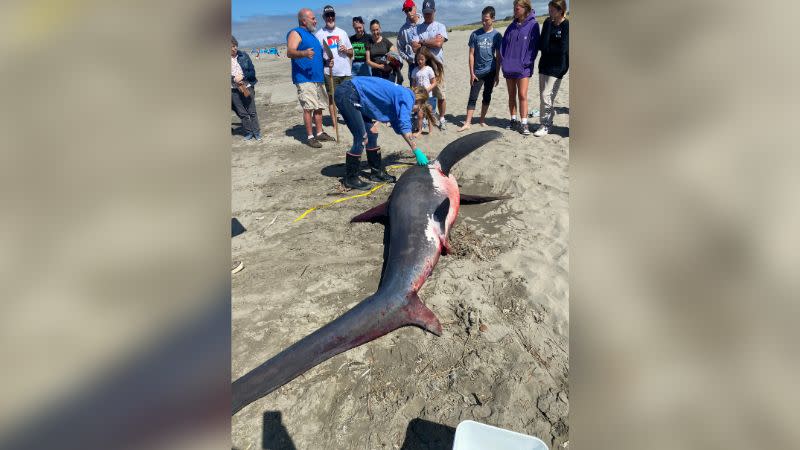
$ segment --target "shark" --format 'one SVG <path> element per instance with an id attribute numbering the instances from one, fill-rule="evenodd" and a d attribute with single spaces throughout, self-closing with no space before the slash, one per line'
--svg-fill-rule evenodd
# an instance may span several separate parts
<path id="1" fill-rule="evenodd" d="M 387 201 L 376 206 L 352 218 L 351 222 L 379 223 L 384 225 L 384 259 L 377 291 L 332 321 L 298 341 L 233 382 L 232 387 L 232 414 L 287 383 L 308 370 L 336 355 L 376 339 L 404 326 L 416 326 L 437 336 L 442 336 L 442 326 L 435 313 L 422 302 L 417 294 L 436 266 L 441 255 L 447 255 L 451 250 L 449 235 L 462 204 L 475 204 L 510 198 L 506 196 L 481 196 L 461 194 L 456 180 L 451 171 L 454 165 L 475 150 L 503 135 L 498 131 L 489 130 L 469 134 L 448 144 L 428 166 L 414 166 L 405 171 L 397 181 Z"/>

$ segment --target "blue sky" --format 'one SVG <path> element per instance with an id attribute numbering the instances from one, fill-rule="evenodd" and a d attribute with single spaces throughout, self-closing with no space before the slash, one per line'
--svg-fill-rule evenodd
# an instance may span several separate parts
<path id="1" fill-rule="evenodd" d="M 384 31 L 396 32 L 405 21 L 405 16 L 401 9 L 403 0 L 350 0 L 346 1 L 306 0 L 299 2 L 267 0 L 232 0 L 232 31 L 243 49 L 275 43 L 285 43 L 285 37 L 289 30 L 297 25 L 296 14 L 300 7 L 308 7 L 314 10 L 319 20 L 318 26 L 324 26 L 321 17 L 321 10 L 327 3 L 335 7 L 337 14 L 337 26 L 352 34 L 351 17 L 358 15 L 362 16 L 366 22 L 377 18 L 381 23 Z M 497 19 L 512 15 L 513 0 L 436 0 L 436 20 L 448 26 L 480 21 L 480 11 L 487 5 L 495 6 Z M 547 14 L 547 0 L 532 0 L 537 15 Z M 415 0 L 420 11 L 422 0 Z"/>
<path id="2" fill-rule="evenodd" d="M 267 15 L 287 15 L 296 14 L 300 7 L 298 2 L 267 0 L 232 0 L 232 18 L 234 21 L 246 19 L 248 16 Z M 335 7 L 344 2 L 331 2 L 323 0 L 308 0 L 301 2 L 303 6 L 308 7 L 316 11 L 322 9 L 325 5 L 330 4 Z"/>

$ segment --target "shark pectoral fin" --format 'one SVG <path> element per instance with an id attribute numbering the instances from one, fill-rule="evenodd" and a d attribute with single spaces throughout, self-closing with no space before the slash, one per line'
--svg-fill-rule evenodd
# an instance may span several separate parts
<path id="1" fill-rule="evenodd" d="M 433 214 L 434 221 L 439 224 L 440 228 L 440 233 L 445 233 L 446 224 L 446 219 L 448 215 L 450 208 L 450 202 L 449 198 L 445 198 L 442 202 L 436 209 Z"/>
<path id="2" fill-rule="evenodd" d="M 446 238 L 442 240 L 442 247 L 441 254 L 443 255 L 447 255 L 453 252 L 452 251 L 452 250 L 449 240 Z"/>
<path id="3" fill-rule="evenodd" d="M 387 203 L 385 202 L 364 212 L 352 218 L 350 222 L 353 223 L 359 222 L 382 223 L 386 223 L 388 219 Z"/>
<path id="4" fill-rule="evenodd" d="M 415 325 L 440 337 L 442 333 L 442 327 L 438 319 L 432 311 L 426 306 L 422 302 L 415 292 L 411 292 L 408 296 L 408 305 L 404 308 L 408 325 Z"/>
<path id="5" fill-rule="evenodd" d="M 499 200 L 509 199 L 513 197 L 509 196 L 483 196 L 464 194 L 460 194 L 460 204 L 479 204 Z"/>

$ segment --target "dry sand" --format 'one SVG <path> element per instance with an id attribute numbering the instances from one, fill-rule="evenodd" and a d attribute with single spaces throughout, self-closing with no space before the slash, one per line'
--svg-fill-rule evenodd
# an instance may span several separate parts
<path id="1" fill-rule="evenodd" d="M 463 193 L 512 195 L 512 199 L 484 205 L 462 207 L 451 237 L 455 253 L 442 258 L 419 295 L 443 322 L 444 334 L 439 338 L 414 327 L 406 327 L 327 361 L 239 412 L 232 420 L 232 443 L 239 450 L 264 448 L 331 449 L 450 448 L 454 429 L 461 420 L 471 419 L 539 437 L 554 449 L 565 447 L 568 440 L 568 242 L 569 80 L 566 76 L 557 97 L 556 133 L 540 138 L 503 130 L 504 136 L 463 159 L 453 170 Z M 313 149 L 302 143 L 305 133 L 287 58 L 268 56 L 254 61 L 260 82 L 255 89 L 264 141 L 247 143 L 234 133 L 232 159 L 232 211 L 248 231 L 232 240 L 233 259 L 244 261 L 245 269 L 232 277 L 232 378 L 238 378 L 300 338 L 326 324 L 376 290 L 382 261 L 382 225 L 350 224 L 348 219 L 385 200 L 392 190 L 389 184 L 370 196 L 342 202 L 292 222 L 308 208 L 356 193 L 342 193 L 339 179 L 351 137 L 344 123 L 339 124 L 341 143 L 326 143 L 322 149 Z M 464 119 L 469 88 L 466 64 L 468 31 L 453 31 L 445 47 L 449 129 L 422 137 L 427 154 L 433 158 L 445 145 L 463 134 L 455 131 Z M 402 138 L 383 126 L 379 140 L 386 159 L 413 163 Z M 508 119 L 506 82 L 501 80 L 489 109 L 489 129 L 502 129 Z M 538 74 L 534 74 L 529 89 L 529 107 L 538 108 Z M 324 120 L 328 134 L 335 134 L 326 110 Z M 483 129 L 475 123 L 467 133 Z M 234 115 L 232 129 L 239 129 Z"/>

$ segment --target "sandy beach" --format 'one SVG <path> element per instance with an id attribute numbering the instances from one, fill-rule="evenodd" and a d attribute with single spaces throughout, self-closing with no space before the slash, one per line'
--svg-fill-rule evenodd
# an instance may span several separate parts
<path id="1" fill-rule="evenodd" d="M 564 79 L 556 100 L 557 112 L 553 134 L 538 138 L 503 129 L 509 117 L 504 79 L 495 90 L 484 129 L 475 120 L 470 131 L 455 132 L 464 120 L 469 88 L 467 64 L 468 31 L 453 31 L 445 49 L 448 130 L 422 136 L 423 148 L 432 160 L 446 144 L 467 133 L 489 128 L 502 130 L 504 136 L 466 157 L 453 170 L 462 193 L 510 195 L 511 199 L 475 206 L 463 205 L 451 235 L 454 253 L 443 257 L 418 295 L 444 325 L 441 338 L 408 326 L 326 361 L 271 394 L 247 406 L 232 418 L 232 441 L 235 449 L 286 448 L 309 449 L 449 449 L 455 427 L 467 418 L 539 437 L 553 449 L 566 447 L 568 441 L 569 233 L 569 74 Z M 232 259 L 244 261 L 244 270 L 232 276 L 232 378 L 236 379 L 307 334 L 324 325 L 377 290 L 382 261 L 383 226 L 348 223 L 352 217 L 386 200 L 393 187 L 387 184 L 370 195 L 319 208 L 295 222 L 307 209 L 360 193 L 341 189 L 344 157 L 352 138 L 344 123 L 339 124 L 340 141 L 314 150 L 303 143 L 305 132 L 287 57 L 263 56 L 253 60 L 259 81 L 256 87 L 257 108 L 264 140 L 245 142 L 238 133 L 239 120 L 232 114 L 232 213 L 248 231 L 232 239 Z M 386 164 L 414 162 L 401 136 L 381 125 L 380 140 Z M 537 72 L 529 85 L 529 108 L 539 108 Z M 326 110 L 323 122 L 329 135 L 335 134 Z M 533 117 L 531 130 L 535 130 L 539 117 Z M 398 166 L 392 172 L 399 176 L 404 169 Z"/>

